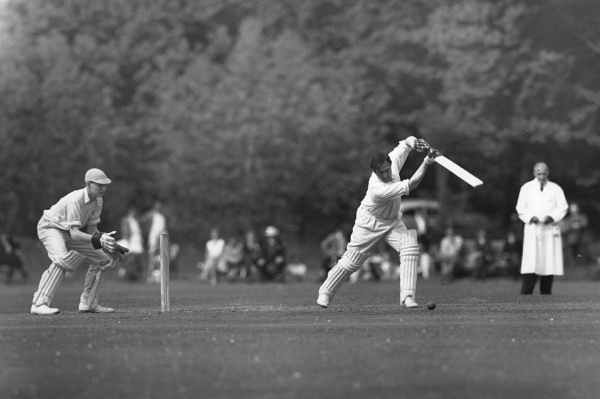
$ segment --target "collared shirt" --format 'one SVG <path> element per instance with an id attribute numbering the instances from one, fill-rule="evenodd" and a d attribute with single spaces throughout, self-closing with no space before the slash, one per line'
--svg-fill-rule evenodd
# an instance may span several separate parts
<path id="1" fill-rule="evenodd" d="M 374 172 L 372 174 L 369 180 L 367 192 L 364 198 L 361 202 L 361 206 L 374 216 L 388 219 L 393 218 L 400 217 L 400 207 L 401 197 L 409 194 L 409 187 L 408 180 L 401 180 L 399 174 L 400 170 L 404 164 L 412 148 L 403 140 L 399 142 L 399 145 L 390 152 L 389 155 L 392 162 L 391 168 L 392 172 L 392 181 L 387 183 L 380 180 Z"/>
<path id="2" fill-rule="evenodd" d="M 516 208 L 519 217 L 525 224 L 529 223 L 534 216 L 538 218 L 540 222 L 543 222 L 546 216 L 551 216 L 556 224 L 566 216 L 568 209 L 568 205 L 563 190 L 558 184 L 548 181 L 542 191 L 540 185 L 536 178 L 522 185 L 519 195 Z"/>
<path id="3" fill-rule="evenodd" d="M 91 201 L 86 187 L 72 192 L 63 197 L 54 205 L 50 209 L 43 212 L 42 220 L 47 223 L 47 227 L 51 227 L 63 230 L 68 230 L 72 227 L 77 226 L 81 228 L 88 225 L 94 225 L 100 223 L 100 216 L 103 204 L 102 198 L 97 198 Z"/>

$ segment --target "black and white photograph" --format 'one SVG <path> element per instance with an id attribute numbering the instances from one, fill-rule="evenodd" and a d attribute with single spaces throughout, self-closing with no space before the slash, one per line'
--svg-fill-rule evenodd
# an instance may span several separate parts
<path id="1" fill-rule="evenodd" d="M 595 399 L 600 391 L 600 0 L 0 0 L 0 399 Z"/>

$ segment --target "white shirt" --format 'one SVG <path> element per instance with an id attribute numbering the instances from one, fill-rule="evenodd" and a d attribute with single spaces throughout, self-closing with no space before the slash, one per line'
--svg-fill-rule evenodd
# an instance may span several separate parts
<path id="1" fill-rule="evenodd" d="M 389 153 L 390 158 L 392 162 L 391 168 L 392 172 L 392 181 L 387 183 L 380 180 L 374 172 L 372 174 L 369 180 L 367 192 L 364 198 L 361 202 L 361 206 L 374 216 L 388 219 L 400 216 L 400 209 L 401 197 L 409 194 L 409 187 L 408 180 L 401 180 L 399 174 L 400 170 L 404 164 L 412 148 L 402 140 L 397 147 Z"/>
<path id="2" fill-rule="evenodd" d="M 565 216 L 568 210 L 568 205 L 563 191 L 560 186 L 555 183 L 548 181 L 544 187 L 544 191 L 540 189 L 540 183 L 536 178 L 522 185 L 519 195 L 516 207 L 519 218 L 525 223 L 529 223 L 534 216 L 538 218 L 540 222 L 543 222 L 546 216 L 551 216 L 556 224 L 560 222 Z"/>
<path id="3" fill-rule="evenodd" d="M 219 238 L 220 239 L 213 239 L 209 240 L 206 244 L 206 254 L 207 258 L 211 259 L 218 258 L 222 256 L 224 250 L 225 242 L 223 239 Z"/>
<path id="4" fill-rule="evenodd" d="M 88 194 L 87 187 L 74 191 L 63 197 L 49 209 L 44 211 L 42 217 L 47 227 L 51 227 L 68 231 L 71 227 L 76 226 L 83 227 L 87 225 L 94 225 L 100 223 L 100 216 L 103 205 L 103 200 L 101 197 L 91 200 Z"/>

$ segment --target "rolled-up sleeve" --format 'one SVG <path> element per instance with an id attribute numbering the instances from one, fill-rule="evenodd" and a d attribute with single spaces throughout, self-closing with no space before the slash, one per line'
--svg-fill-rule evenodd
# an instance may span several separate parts
<path id="1" fill-rule="evenodd" d="M 82 227 L 81 214 L 81 208 L 77 202 L 72 202 L 61 200 L 49 210 L 44 211 L 43 217 L 50 225 L 63 230 L 68 230 L 74 227 Z"/>
<path id="2" fill-rule="evenodd" d="M 69 230 L 74 227 L 83 227 L 89 225 L 99 224 L 103 202 L 101 198 L 91 201 L 87 195 L 85 189 L 74 191 L 62 198 L 54 205 L 49 209 L 44 211 L 42 218 L 46 221 L 49 226 L 65 230 Z"/>

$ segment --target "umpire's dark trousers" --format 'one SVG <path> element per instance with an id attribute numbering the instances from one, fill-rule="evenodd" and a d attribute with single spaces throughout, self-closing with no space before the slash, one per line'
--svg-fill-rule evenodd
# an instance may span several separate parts
<path id="1" fill-rule="evenodd" d="M 521 293 L 523 295 L 531 295 L 533 292 L 539 276 L 540 282 L 540 294 L 545 295 L 549 295 L 552 293 L 553 275 L 541 276 L 534 274 L 522 274 L 523 278 L 522 282 Z"/>

